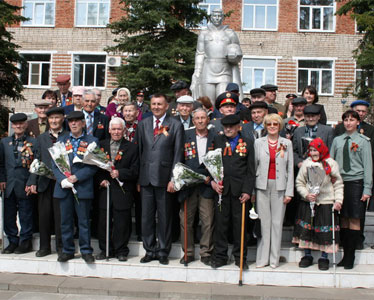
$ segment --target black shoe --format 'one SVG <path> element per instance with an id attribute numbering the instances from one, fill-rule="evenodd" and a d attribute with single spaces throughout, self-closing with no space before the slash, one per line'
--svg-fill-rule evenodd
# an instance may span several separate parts
<path id="1" fill-rule="evenodd" d="M 318 266 L 319 270 L 326 271 L 329 269 L 329 260 L 326 258 L 321 257 L 318 261 Z"/>
<path id="2" fill-rule="evenodd" d="M 159 259 L 158 258 L 160 264 L 167 265 L 169 264 L 169 260 L 168 260 L 167 256 L 160 256 Z"/>
<path id="3" fill-rule="evenodd" d="M 374 249 L 374 245 L 373 246 L 372 244 L 371 249 Z"/>
<path id="4" fill-rule="evenodd" d="M 342 259 L 337 265 L 339 267 L 344 267 L 345 263 L 345 257 L 344 255 Z"/>
<path id="5" fill-rule="evenodd" d="M 93 255 L 90 253 L 86 253 L 88 254 L 82 254 L 82 257 L 84 261 L 88 264 L 90 264 L 94 263 L 95 259 Z"/>
<path id="6" fill-rule="evenodd" d="M 142 238 L 139 234 L 137 237 L 137 241 L 140 242 L 142 241 Z"/>
<path id="7" fill-rule="evenodd" d="M 146 254 L 142 259 L 141 257 L 140 263 L 148 263 L 154 260 L 155 260 L 154 257 L 151 256 Z"/>
<path id="8" fill-rule="evenodd" d="M 32 251 L 32 244 L 31 240 L 25 240 L 27 241 L 22 241 L 20 244 L 14 251 L 15 254 L 22 254 L 27 253 Z"/>
<path id="9" fill-rule="evenodd" d="M 248 265 L 246 261 L 244 259 L 243 264 L 243 270 L 248 270 Z M 240 268 L 240 260 L 236 260 L 235 263 L 236 266 Z"/>
<path id="10" fill-rule="evenodd" d="M 311 256 L 304 256 L 299 263 L 299 267 L 302 268 L 306 268 L 312 265 L 313 265 L 313 257 Z"/>
<path id="11" fill-rule="evenodd" d="M 103 260 L 107 258 L 106 255 L 106 252 L 104 251 L 102 251 L 94 257 L 96 258 L 94 259 L 99 260 Z M 114 257 L 113 254 L 109 252 L 109 256 L 108 258 L 112 258 Z"/>
<path id="12" fill-rule="evenodd" d="M 202 263 L 208 266 L 210 266 L 211 262 L 210 256 L 205 256 L 207 257 L 201 257 L 201 259 L 200 259 Z"/>
<path id="13" fill-rule="evenodd" d="M 60 262 L 67 262 L 69 260 L 74 259 L 74 254 L 63 253 L 63 251 L 60 256 L 59 254 L 57 261 Z"/>
<path id="14" fill-rule="evenodd" d="M 196 259 L 192 256 L 187 256 L 187 264 L 194 261 Z M 180 264 L 185 264 L 185 257 L 183 256 L 180 260 Z"/>
<path id="15" fill-rule="evenodd" d="M 43 257 L 51 254 L 51 250 L 49 249 L 41 249 L 37 251 L 35 255 L 37 257 Z"/>
<path id="16" fill-rule="evenodd" d="M 17 244 L 11 243 L 1 252 L 4 254 L 12 254 L 18 246 Z"/>
<path id="17" fill-rule="evenodd" d="M 363 243 L 359 243 L 357 244 L 356 245 L 356 250 L 363 250 L 364 248 L 364 244 Z"/>
<path id="18" fill-rule="evenodd" d="M 117 257 L 118 260 L 122 262 L 127 261 L 127 256 L 124 254 L 118 254 Z"/>
<path id="19" fill-rule="evenodd" d="M 222 260 L 211 260 L 211 267 L 214 269 L 220 268 L 221 267 L 227 265 L 227 262 Z"/>

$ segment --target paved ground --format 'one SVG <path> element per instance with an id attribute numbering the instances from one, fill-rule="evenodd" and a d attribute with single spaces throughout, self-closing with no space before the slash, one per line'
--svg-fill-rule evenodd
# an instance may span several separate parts
<path id="1" fill-rule="evenodd" d="M 286 300 L 297 299 L 313 300 L 322 299 L 334 300 L 341 299 L 370 300 L 374 299 L 374 289 L 346 289 L 314 288 L 260 286 L 242 286 L 223 284 L 203 284 L 151 281 L 92 278 L 70 277 L 47 275 L 39 275 L 4 273 L 0 273 L 0 299 L 24 300 L 53 300 L 62 299 L 67 300 L 78 299 L 106 300 L 155 299 L 201 299 L 234 300 L 239 299 L 278 300 L 282 299 Z"/>

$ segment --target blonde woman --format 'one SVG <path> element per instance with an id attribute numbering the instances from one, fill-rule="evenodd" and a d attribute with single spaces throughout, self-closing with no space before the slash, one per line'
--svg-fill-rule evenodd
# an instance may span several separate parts
<path id="1" fill-rule="evenodd" d="M 283 221 L 286 205 L 290 201 L 293 196 L 294 186 L 293 161 L 293 155 L 292 144 L 288 139 L 280 137 L 279 133 L 283 127 L 283 119 L 277 114 L 270 114 L 265 116 L 264 121 L 264 126 L 268 134 L 267 136 L 255 140 L 256 192 L 256 205 L 257 211 L 261 220 L 261 226 L 262 238 L 258 240 L 258 244 L 256 262 L 256 267 L 260 268 L 269 265 L 273 268 L 279 267 L 280 248 L 281 246 Z"/>
<path id="2" fill-rule="evenodd" d="M 123 105 L 128 102 L 131 101 L 131 94 L 128 88 L 119 88 L 116 94 L 115 100 L 113 101 L 107 106 L 105 115 L 106 114 L 109 118 L 118 117 L 119 117 L 123 119 L 123 116 L 121 112 Z"/>

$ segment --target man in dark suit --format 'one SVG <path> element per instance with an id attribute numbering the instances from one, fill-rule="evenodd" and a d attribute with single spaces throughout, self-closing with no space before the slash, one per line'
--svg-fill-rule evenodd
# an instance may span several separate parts
<path id="1" fill-rule="evenodd" d="M 50 103 L 44 100 L 41 100 L 34 103 L 35 106 L 34 110 L 37 115 L 37 118 L 28 121 L 28 125 L 27 127 L 26 134 L 31 136 L 35 138 L 39 136 L 41 134 L 48 130 L 48 126 L 47 117 L 46 113 L 50 106 Z"/>
<path id="2" fill-rule="evenodd" d="M 105 115 L 106 109 L 107 108 L 101 105 L 102 93 L 100 89 L 96 88 L 95 88 L 91 90 L 95 93 L 96 97 L 96 107 L 95 109 L 100 112 L 100 113 Z"/>
<path id="3" fill-rule="evenodd" d="M 67 117 L 70 130 L 70 134 L 58 137 L 58 141 L 65 144 L 68 152 L 71 169 L 71 175 L 68 177 L 61 173 L 54 162 L 52 165 L 53 172 L 56 178 L 56 182 L 54 190 L 54 197 L 60 200 L 61 222 L 61 231 L 63 246 L 63 251 L 58 258 L 58 262 L 66 262 L 74 257 L 75 248 L 74 239 L 74 211 L 76 212 L 78 219 L 80 252 L 82 253 L 82 257 L 86 263 L 94 263 L 94 258 L 92 254 L 93 250 L 90 244 L 90 233 L 89 214 L 94 193 L 94 189 L 93 178 L 97 170 L 95 166 L 79 163 L 73 163 L 73 160 L 76 156 L 81 159 L 89 144 L 93 142 L 98 143 L 98 140 L 94 137 L 85 133 L 84 129 L 85 125 L 84 114 L 80 111 L 73 111 Z M 73 187 L 77 192 L 76 196 L 78 200 L 75 199 L 73 192 Z"/>
<path id="4" fill-rule="evenodd" d="M 133 202 L 133 192 L 135 192 L 139 169 L 138 149 L 137 145 L 128 141 L 123 137 L 125 124 L 121 118 L 115 118 L 111 120 L 109 129 L 111 138 L 101 141 L 100 146 L 109 156 L 115 167 L 110 173 L 104 170 L 100 170 L 97 176 L 100 183 L 99 200 L 99 225 L 98 230 L 99 246 L 102 252 L 95 257 L 99 260 L 105 259 L 106 241 L 106 232 L 107 196 L 106 189 L 109 183 L 110 193 L 109 201 L 110 213 L 110 225 L 109 252 L 111 256 L 116 256 L 119 261 L 126 261 L 129 253 L 128 243 L 131 233 L 131 209 Z M 119 181 L 123 184 L 121 188 Z"/>
<path id="5" fill-rule="evenodd" d="M 212 236 L 213 231 L 214 209 L 213 199 L 215 194 L 211 187 L 209 178 L 207 184 L 203 183 L 193 187 L 180 191 L 178 197 L 181 203 L 180 220 L 182 243 L 183 250 L 185 250 L 184 239 L 184 206 L 183 202 L 187 200 L 187 239 L 188 243 L 187 250 L 187 257 L 188 263 L 194 260 L 194 229 L 193 225 L 195 216 L 198 209 L 201 223 L 200 255 L 201 260 L 204 264 L 209 265 L 211 254 L 213 249 Z M 213 140 L 215 135 L 213 130 L 208 130 L 209 118 L 206 111 L 199 107 L 194 113 L 192 121 L 195 127 L 185 130 L 184 151 L 185 164 L 198 173 L 209 176 L 209 173 L 202 163 L 202 158 L 209 150 L 213 150 Z M 185 263 L 184 255 L 180 261 L 181 265 Z"/>
<path id="6" fill-rule="evenodd" d="M 33 207 L 32 200 L 29 196 L 34 192 L 31 187 L 29 168 L 37 151 L 37 143 L 36 139 L 25 134 L 27 126 L 27 115 L 22 113 L 17 113 L 10 117 L 11 126 L 14 132 L 13 136 L 3 138 L 0 143 L 0 188 L 4 193 L 4 229 L 9 241 L 9 245 L 4 249 L 3 253 L 8 254 L 12 253 L 21 254 L 32 251 L 32 236 L 33 232 L 32 215 Z M 20 233 L 17 224 L 17 212 L 21 226 Z"/>
<path id="7" fill-rule="evenodd" d="M 171 247 L 171 222 L 170 214 L 171 203 L 170 194 L 175 191 L 171 178 L 172 170 L 175 164 L 183 159 L 183 144 L 184 132 L 183 127 L 180 122 L 171 117 L 166 114 L 169 105 L 166 100 L 166 96 L 162 94 L 154 94 L 151 99 L 151 110 L 153 114 L 153 118 L 147 118 L 139 123 L 136 134 L 135 140 L 139 147 L 140 159 L 141 164 L 140 169 L 139 183 L 141 187 L 142 207 L 142 231 L 143 245 L 146 251 L 146 255 L 141 260 L 142 263 L 147 263 L 157 258 L 161 264 L 168 264 L 168 257 Z M 158 218 L 158 243 L 156 243 L 155 229 L 156 227 L 155 220 L 156 210 Z"/>
<path id="8" fill-rule="evenodd" d="M 70 75 L 64 74 L 65 75 L 61 75 L 57 76 L 55 80 L 57 84 L 58 88 L 59 89 L 55 91 L 57 96 L 58 106 L 65 107 L 73 104 L 72 99 L 73 94 L 69 91 L 70 83 Z"/>
<path id="9" fill-rule="evenodd" d="M 60 224 L 61 222 L 60 205 L 59 200 L 53 197 L 53 193 L 56 180 L 43 176 L 36 176 L 32 174 L 34 180 L 33 184 L 37 185 L 38 199 L 39 224 L 40 238 L 40 244 L 39 249 L 36 253 L 36 257 L 42 257 L 51 254 L 51 236 L 54 228 L 56 239 L 56 249 L 59 254 L 62 250 L 62 244 Z M 64 109 L 61 107 L 54 107 L 46 112 L 48 120 L 49 130 L 37 137 L 38 145 L 37 158 L 52 170 L 52 159 L 50 154 L 48 148 L 52 147 L 59 137 L 68 134 L 63 128 L 64 118 Z"/>
<path id="10" fill-rule="evenodd" d="M 256 139 L 267 135 L 266 129 L 264 127 L 263 121 L 268 112 L 268 105 L 264 102 L 259 101 L 261 102 L 255 102 L 251 105 L 249 109 L 251 113 L 251 118 L 253 120 L 248 123 L 242 125 L 242 133 L 245 137 L 246 136 L 254 141 Z"/>
<path id="11" fill-rule="evenodd" d="M 233 248 L 232 253 L 235 258 L 235 265 L 240 266 L 241 223 L 242 203 L 249 201 L 253 192 L 255 179 L 254 154 L 254 144 L 252 140 L 240 134 L 240 118 L 236 115 L 230 115 L 223 118 L 221 121 L 224 128 L 224 134 L 216 136 L 214 140 L 214 149 L 221 148 L 224 172 L 223 185 L 220 185 L 214 181 L 211 181 L 212 188 L 218 193 L 222 195 L 222 202 L 215 205 L 215 226 L 213 238 L 214 244 L 214 248 L 211 263 L 212 268 L 218 268 L 227 264 L 228 258 L 228 238 L 230 223 L 232 223 L 233 243 Z M 247 249 L 246 244 L 247 236 L 245 233 L 244 238 L 244 257 L 243 268 L 247 269 L 246 259 Z M 244 208 L 247 213 L 247 203 Z"/>

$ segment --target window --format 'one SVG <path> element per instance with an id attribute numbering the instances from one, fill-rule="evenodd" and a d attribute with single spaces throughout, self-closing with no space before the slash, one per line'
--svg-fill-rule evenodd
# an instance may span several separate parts
<path id="1" fill-rule="evenodd" d="M 276 59 L 247 58 L 243 58 L 242 65 L 242 80 L 244 84 L 243 87 L 243 92 L 247 93 L 254 88 L 258 88 L 262 85 L 267 84 L 275 84 L 276 64 Z"/>
<path id="2" fill-rule="evenodd" d="M 106 26 L 109 22 L 110 0 L 77 0 L 76 3 L 77 7 L 76 8 L 76 26 Z"/>
<path id="3" fill-rule="evenodd" d="M 73 78 L 73 86 L 98 87 L 105 87 L 106 67 L 106 55 L 97 55 L 77 54 L 73 56 L 73 71 L 74 69 Z"/>
<path id="4" fill-rule="evenodd" d="M 333 0 L 300 0 L 299 23 L 299 29 L 302 31 L 334 31 L 334 20 L 335 6 Z"/>
<path id="5" fill-rule="evenodd" d="M 21 63 L 20 70 L 21 68 L 21 76 L 20 76 L 22 84 L 27 87 L 46 87 L 50 86 L 50 81 L 51 59 L 51 54 L 33 54 L 21 53 L 26 62 Z"/>
<path id="6" fill-rule="evenodd" d="M 24 0 L 23 5 L 24 5 L 23 12 L 23 16 L 30 19 L 27 21 L 22 22 L 22 26 L 54 26 L 55 20 L 55 0 Z"/>
<path id="7" fill-rule="evenodd" d="M 304 87 L 308 85 L 312 85 L 316 87 L 319 94 L 324 95 L 333 95 L 333 71 L 334 61 L 330 60 L 298 60 L 298 92 L 301 93 Z"/>
<path id="8" fill-rule="evenodd" d="M 216 9 L 222 9 L 221 0 L 204 0 L 199 3 L 199 8 L 204 10 L 206 11 L 209 16 L 213 10 Z M 202 27 L 206 27 L 207 25 L 207 20 L 204 20 L 201 24 L 200 26 Z"/>
<path id="9" fill-rule="evenodd" d="M 243 29 L 273 30 L 277 30 L 277 0 L 244 0 L 243 9 Z"/>

